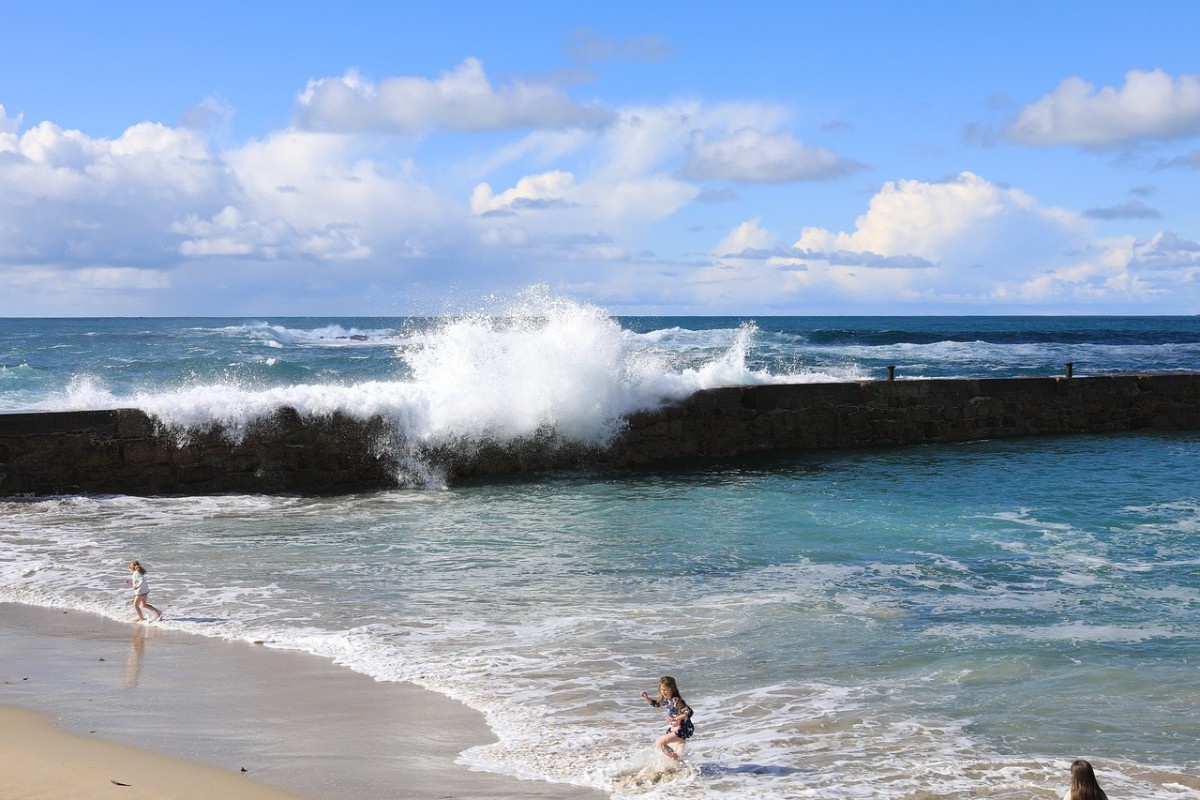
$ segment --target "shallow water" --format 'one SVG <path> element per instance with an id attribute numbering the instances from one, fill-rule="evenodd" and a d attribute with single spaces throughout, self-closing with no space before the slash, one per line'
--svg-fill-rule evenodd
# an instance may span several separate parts
<path id="1" fill-rule="evenodd" d="M 484 770 L 604 788 L 618 797 L 841 798 L 1060 797 L 1072 758 L 1090 758 L 1112 797 L 1199 797 L 1200 645 L 1200 434 L 1146 432 L 758 458 L 636 473 L 567 474 L 340 497 L 51 498 L 0 504 L 0 599 L 128 617 L 125 561 L 143 559 L 170 627 L 317 653 L 382 680 L 412 680 L 484 711 L 500 742 L 464 753 L 463 760 Z M 326 320 L 239 326 L 208 321 L 76 321 L 92 340 L 91 386 L 79 395 L 84 355 L 64 357 L 53 336 L 0 337 L 42 381 L 0 396 L 4 405 L 46 408 L 103 396 L 168 407 L 188 390 L 230 402 L 187 405 L 187 414 L 224 413 L 267 389 L 209 371 L 183 375 L 184 351 L 211 349 L 204 363 L 246 364 L 255 336 L 305 375 L 324 373 L 351 397 L 394 397 L 396 383 L 429 397 L 482 372 L 517 384 L 509 394 L 526 404 L 522 374 L 558 375 L 559 400 L 536 400 L 599 437 L 614 412 L 688 385 L 870 374 L 909 348 L 947 374 L 978 374 L 983 363 L 1053 365 L 1080 352 L 1115 352 L 1116 372 L 1154 353 L 1154 372 L 1187 367 L 1176 355 L 1197 347 L 1191 319 L 1125 322 L 954 320 L 854 321 L 812 330 L 786 321 L 625 321 L 615 327 L 588 312 L 566 324 L 605 369 L 542 365 L 559 348 L 536 326 L 514 339 L 493 327 L 447 333 L 410 362 L 398 356 L 401 325 Z M 697 714 L 685 769 L 667 769 L 649 749 L 666 722 L 637 696 L 671 673 Z M 120 351 L 138 352 L 146 337 L 172 340 L 168 352 L 140 367 L 97 367 Z M 314 385 L 284 377 L 272 389 L 290 397 L 315 396 Z M 599 412 L 578 401 L 589 392 L 602 400 Z M 957 361 L 933 357 L 957 347 L 965 354 Z M 603 373 L 617 384 L 595 391 Z"/>

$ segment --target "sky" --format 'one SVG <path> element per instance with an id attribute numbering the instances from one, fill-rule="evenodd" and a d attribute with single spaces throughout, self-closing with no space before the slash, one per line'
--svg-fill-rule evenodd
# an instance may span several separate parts
<path id="1" fill-rule="evenodd" d="M 1200 306 L 1200 3 L 1180 2 L 721 2 L 310 2 L 100 3 L 4 3 L 0 33 L 0 316 L 362 316 L 452 313 L 537 290 L 629 315 L 1196 314 Z"/>

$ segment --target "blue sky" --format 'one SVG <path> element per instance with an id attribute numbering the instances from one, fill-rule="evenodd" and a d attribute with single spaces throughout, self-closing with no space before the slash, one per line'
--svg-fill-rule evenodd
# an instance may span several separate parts
<path id="1" fill-rule="evenodd" d="M 1193 2 L 1089 3 L 606 3 L 577 8 L 557 3 L 67 3 L 5 4 L 0 68 L 0 316 L 251 315 L 394 315 L 458 310 L 535 285 L 624 314 L 1200 314 L 1200 7 Z"/>

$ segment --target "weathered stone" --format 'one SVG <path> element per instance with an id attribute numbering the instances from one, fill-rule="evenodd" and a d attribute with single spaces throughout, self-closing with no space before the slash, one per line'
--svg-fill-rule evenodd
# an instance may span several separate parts
<path id="1" fill-rule="evenodd" d="M 774 385 L 707 390 L 655 411 L 634 413 L 608 449 L 600 450 L 564 443 L 549 429 L 505 446 L 495 442 L 447 444 L 410 453 L 449 478 L 525 473 L 553 469 L 624 468 L 698 457 L 725 457 L 772 450 L 808 450 L 958 441 L 1009 436 L 1154 429 L 1200 429 L 1200 374 L 897 381 L 832 384 Z M 172 433 L 138 409 L 34 414 L 0 414 L 0 496 L 78 493 L 179 494 L 242 492 L 317 494 L 392 487 L 415 478 L 412 468 L 398 462 L 405 447 L 403 434 L 380 417 L 362 421 L 340 414 L 306 420 L 293 409 L 281 408 L 271 418 L 250 426 L 236 443 L 221 429 Z"/>

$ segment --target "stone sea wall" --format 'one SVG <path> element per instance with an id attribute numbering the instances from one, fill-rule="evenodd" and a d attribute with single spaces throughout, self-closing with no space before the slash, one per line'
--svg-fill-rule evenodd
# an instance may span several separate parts
<path id="1" fill-rule="evenodd" d="M 519 474 L 554 469 L 618 469 L 702 458 L 726 457 L 781 450 L 808 451 L 953 442 L 1006 437 L 1145 429 L 1200 430 L 1200 373 L 1181 374 L 1046 378 L 913 380 L 739 387 L 701 391 L 681 402 L 629 417 L 624 432 L 605 450 L 564 445 L 550 432 L 511 444 L 458 442 L 430 448 L 408 442 L 382 419 L 362 421 L 340 415 L 306 420 L 287 407 L 251 426 L 236 440 L 221 429 L 173 433 L 139 410 L 0 414 L 0 497 L 72 494 L 192 495 L 223 493 L 338 493 L 420 484 L 432 473 L 445 479 Z"/>

